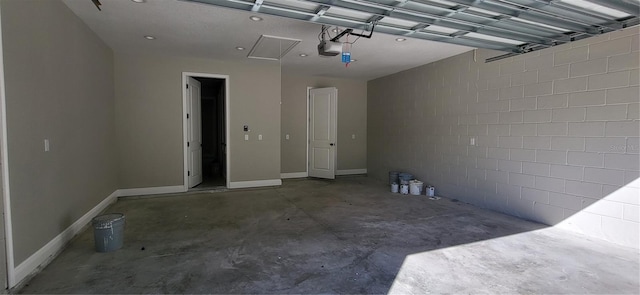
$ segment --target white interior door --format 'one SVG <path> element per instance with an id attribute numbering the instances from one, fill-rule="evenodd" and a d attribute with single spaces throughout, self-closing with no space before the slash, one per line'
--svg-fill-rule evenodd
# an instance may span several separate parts
<path id="1" fill-rule="evenodd" d="M 202 147 L 201 124 L 201 86 L 200 82 L 191 77 L 188 77 L 187 88 L 187 138 L 188 162 L 188 169 L 187 173 L 188 177 L 188 185 L 190 189 L 202 182 Z"/>
<path id="2" fill-rule="evenodd" d="M 337 88 L 318 88 L 310 90 L 309 101 L 309 148 L 308 152 L 309 162 L 308 173 L 310 177 L 314 177 L 331 179 L 335 179 L 336 155 L 337 115 Z"/>

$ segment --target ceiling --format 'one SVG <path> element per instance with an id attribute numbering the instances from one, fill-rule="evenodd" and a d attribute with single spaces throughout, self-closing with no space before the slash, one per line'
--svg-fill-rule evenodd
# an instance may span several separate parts
<path id="1" fill-rule="evenodd" d="M 129 0 L 102 0 L 102 12 L 98 10 L 90 0 L 64 0 L 64 3 L 116 52 L 136 54 L 155 54 L 251 62 L 279 63 L 279 61 L 260 61 L 246 58 L 250 50 L 262 34 L 303 40 L 281 59 L 283 70 L 300 74 L 344 78 L 373 79 L 472 50 L 473 48 L 449 44 L 409 38 L 403 42 L 395 42 L 396 36 L 380 33 L 374 33 L 371 39 L 360 38 L 351 48 L 352 58 L 357 59 L 347 67 L 341 62 L 340 56 L 330 57 L 322 57 L 317 54 L 318 35 L 321 31 L 321 25 L 309 22 L 262 14 L 246 12 L 197 3 L 172 0 L 149 0 L 145 3 L 136 3 Z M 253 15 L 258 15 L 264 19 L 258 22 L 248 19 Z M 155 36 L 156 40 L 145 40 L 146 35 Z M 244 47 L 244 51 L 236 50 L 237 46 Z M 299 57 L 303 52 L 308 57 Z"/>
<path id="2" fill-rule="evenodd" d="M 462 53 L 477 47 L 504 51 L 496 54 L 496 59 L 538 50 L 638 24 L 640 0 L 364 0 L 110 0 L 104 0 L 100 11 L 88 0 L 63 0 L 66 4 L 110 46 L 116 51 L 142 54 L 149 53 L 229 60 L 248 61 L 247 56 L 258 39 L 276 45 L 281 41 L 259 37 L 269 35 L 298 40 L 288 41 L 295 46 L 279 61 L 283 70 L 310 75 L 370 79 L 386 75 Z M 352 28 L 353 33 L 367 36 L 373 29 L 372 38 L 360 38 L 351 48 L 352 58 L 358 60 L 345 67 L 339 56 L 331 57 L 318 56 L 316 47 L 323 24 L 339 31 Z M 343 42 L 353 42 L 357 36 L 339 38 Z M 262 51 L 278 54 L 281 49 L 262 49 Z M 263 21 L 251 21 L 251 16 L 260 16 Z M 155 36 L 155 40 L 144 40 L 145 35 Z M 328 39 L 338 34 L 328 30 Z"/>
<path id="3" fill-rule="evenodd" d="M 542 49 L 638 24 L 638 16 L 640 9 L 640 0 L 440 0 L 307 0 L 303 1 L 289 0 L 183 0 L 249 11 L 259 12 L 319 23 L 343 26 L 356 29 L 374 28 L 378 32 L 461 45 L 491 49 L 510 52 L 500 58 Z"/>

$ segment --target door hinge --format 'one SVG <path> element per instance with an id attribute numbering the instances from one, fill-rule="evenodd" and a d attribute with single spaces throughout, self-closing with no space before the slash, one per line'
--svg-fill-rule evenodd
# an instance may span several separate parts
<path id="1" fill-rule="evenodd" d="M 187 90 L 189 87 L 189 85 L 187 83 L 186 86 Z"/>
<path id="2" fill-rule="evenodd" d="M 189 113 L 187 113 L 186 116 L 187 119 L 191 118 L 189 117 Z"/>
<path id="3" fill-rule="evenodd" d="M 188 143 L 187 141 L 187 147 L 191 146 L 190 145 L 189 141 Z"/>
<path id="4" fill-rule="evenodd" d="M 190 171 L 188 171 L 188 176 L 190 176 Z"/>

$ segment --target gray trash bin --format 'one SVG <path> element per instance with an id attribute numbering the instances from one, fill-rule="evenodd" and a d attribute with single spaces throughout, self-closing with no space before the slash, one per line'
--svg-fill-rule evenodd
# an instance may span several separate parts
<path id="1" fill-rule="evenodd" d="M 95 247 L 97 252 L 111 252 L 120 249 L 123 244 L 125 218 L 124 214 L 118 213 L 111 213 L 98 216 L 92 219 L 92 223 L 94 230 Z"/>

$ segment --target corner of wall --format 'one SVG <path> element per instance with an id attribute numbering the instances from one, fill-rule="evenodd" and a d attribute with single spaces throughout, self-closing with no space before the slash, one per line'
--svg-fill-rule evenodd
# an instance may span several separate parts
<path id="1" fill-rule="evenodd" d="M 22 284 L 51 262 L 64 248 L 70 240 L 78 234 L 90 224 L 91 220 L 110 205 L 116 202 L 119 193 L 117 189 L 96 206 L 89 211 L 50 241 L 44 246 L 30 256 L 15 268 L 15 276 L 10 288 L 14 289 Z"/>

